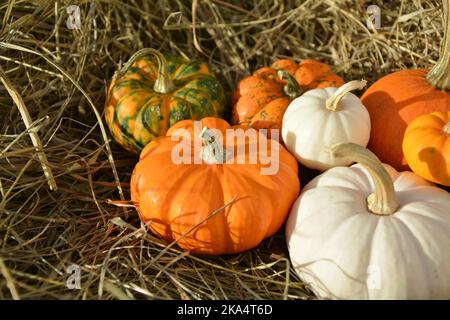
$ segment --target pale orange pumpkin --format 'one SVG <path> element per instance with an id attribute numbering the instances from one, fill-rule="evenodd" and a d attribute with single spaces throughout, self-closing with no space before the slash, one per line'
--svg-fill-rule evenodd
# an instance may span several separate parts
<path id="1" fill-rule="evenodd" d="M 439 111 L 443 112 L 450 111 L 450 54 L 450 22 L 448 8 L 450 0 L 444 0 L 445 21 L 445 32 L 443 45 L 438 63 L 429 71 L 423 69 L 413 70 L 403 70 L 389 74 L 375 82 L 363 95 L 361 99 L 368 110 L 371 118 L 371 136 L 368 146 L 382 161 L 391 165 L 401 171 L 409 169 L 402 152 L 402 142 L 405 131 L 409 123 L 417 117 L 424 114 Z"/>
<path id="2" fill-rule="evenodd" d="M 256 139 L 231 139 L 224 144 L 219 141 L 210 142 L 204 137 L 204 133 L 214 128 L 224 134 L 226 129 L 239 130 L 243 133 L 255 129 L 239 127 L 230 127 L 228 123 L 221 119 L 209 117 L 201 120 L 201 126 L 195 126 L 193 120 L 183 120 L 172 126 L 166 136 L 154 140 L 144 148 L 131 177 L 131 198 L 142 220 L 152 232 L 170 242 L 176 241 L 181 248 L 191 252 L 203 254 L 219 254 L 236 253 L 255 247 L 264 239 L 274 234 L 283 223 L 299 191 L 298 168 L 296 160 L 284 147 L 274 140 L 268 139 L 266 152 L 269 157 L 275 151 L 274 146 L 279 150 L 279 155 L 271 159 L 279 164 L 278 171 L 272 175 L 261 175 L 261 168 L 269 166 L 260 160 L 260 151 L 251 147 L 267 138 L 261 132 Z M 189 157 L 190 163 L 180 163 L 174 160 L 173 151 L 181 145 L 178 139 L 189 142 L 190 153 Z M 185 137 L 180 139 L 179 129 L 184 129 L 194 140 L 202 134 L 200 158 L 199 164 L 194 163 L 197 158 L 194 143 Z M 209 151 L 214 150 L 222 150 L 226 146 L 235 152 L 226 162 L 218 160 L 224 155 Z M 245 146 L 245 164 L 238 164 L 238 146 Z M 257 155 L 257 163 L 250 162 L 251 157 Z M 200 128 L 209 128 L 204 131 Z"/>
<path id="3" fill-rule="evenodd" d="M 420 116 L 410 123 L 406 130 L 403 142 L 403 150 L 405 158 L 409 166 L 415 173 L 428 180 L 446 186 L 450 186 L 450 112 L 435 112 L 430 114 Z"/>

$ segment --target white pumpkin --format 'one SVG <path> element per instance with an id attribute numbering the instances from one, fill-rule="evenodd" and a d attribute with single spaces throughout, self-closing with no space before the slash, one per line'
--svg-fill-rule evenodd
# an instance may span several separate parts
<path id="1" fill-rule="evenodd" d="M 345 299 L 450 299 L 450 194 L 432 185 L 411 172 L 397 172 L 392 167 L 382 164 L 371 151 L 357 145 L 349 143 L 331 147 L 331 153 L 336 157 L 343 157 L 359 163 L 350 167 L 335 167 L 320 175 L 306 185 L 293 207 L 287 222 L 286 234 L 289 252 L 295 270 L 320 298 Z"/>
<path id="2" fill-rule="evenodd" d="M 362 89 L 366 84 L 366 80 L 358 81 L 354 80 L 345 84 L 338 89 L 333 87 L 322 89 L 315 89 L 308 91 L 290 103 L 283 117 L 282 128 L 282 138 L 289 151 L 294 154 L 298 161 L 307 167 L 323 171 L 335 166 L 347 166 L 351 164 L 345 159 L 332 159 L 326 150 L 328 146 L 339 143 L 352 142 L 365 147 L 368 143 L 370 136 L 371 125 L 369 113 L 358 97 L 348 91 L 356 89 Z"/>

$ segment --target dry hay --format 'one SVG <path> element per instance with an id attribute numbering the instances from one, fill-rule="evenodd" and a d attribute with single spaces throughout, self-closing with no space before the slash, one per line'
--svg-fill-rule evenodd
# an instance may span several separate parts
<path id="1" fill-rule="evenodd" d="M 347 80 L 365 78 L 370 82 L 391 71 L 406 68 L 428 67 L 436 61 L 442 33 L 440 3 L 436 1 L 333 1 L 329 0 L 279 1 L 250 0 L 246 1 L 201 0 L 197 1 L 121 1 L 117 0 L 83 1 L 37 1 L 10 0 L 0 2 L 0 75 L 3 81 L 0 85 L 0 279 L 0 299 L 20 298 L 93 299 L 131 298 L 182 299 L 307 299 L 315 297 L 298 278 L 290 267 L 282 230 L 255 249 L 238 255 L 218 257 L 200 257 L 187 254 L 162 242 L 149 233 L 143 232 L 135 210 L 108 205 L 106 199 L 121 199 L 118 184 L 123 190 L 123 198 L 128 199 L 130 174 L 136 159 L 113 142 L 107 147 L 104 138 L 110 136 L 99 123 L 98 115 L 102 114 L 106 85 L 113 74 L 138 48 L 151 47 L 209 61 L 227 90 L 231 90 L 239 78 L 279 57 L 314 58 L 328 63 Z M 374 32 L 366 28 L 366 7 L 374 3 L 380 6 L 382 15 L 381 28 Z M 67 5 L 80 4 L 82 30 L 69 30 L 66 25 Z M 81 269 L 81 289 L 67 289 L 67 267 L 77 264 Z M 43 153 L 33 147 L 29 132 L 40 138 Z M 50 191 L 47 181 L 54 176 L 58 191 Z M 49 168 L 45 175 L 41 163 Z"/>

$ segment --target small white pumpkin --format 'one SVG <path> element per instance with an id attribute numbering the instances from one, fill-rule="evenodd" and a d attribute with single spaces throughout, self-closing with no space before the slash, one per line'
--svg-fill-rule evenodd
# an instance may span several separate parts
<path id="1" fill-rule="evenodd" d="M 323 89 L 315 89 L 308 91 L 290 103 L 283 117 L 282 128 L 282 136 L 288 150 L 295 155 L 298 161 L 307 167 L 323 171 L 335 166 L 347 166 L 351 164 L 345 159 L 332 159 L 326 150 L 328 146 L 339 143 L 352 142 L 365 147 L 368 143 L 370 136 L 371 125 L 369 113 L 358 97 L 348 91 L 356 89 L 361 89 L 367 84 L 365 80 L 359 81 L 355 80 L 349 82 L 338 88 L 330 87 Z"/>
<path id="2" fill-rule="evenodd" d="M 359 162 L 351 167 L 335 167 L 315 178 L 306 186 L 293 206 L 287 222 L 286 234 L 289 252 L 295 270 L 320 298 L 345 299 L 450 299 L 450 194 L 432 185 L 411 172 L 398 172 L 388 165 L 383 165 L 373 153 L 359 145 L 348 143 L 330 147 L 332 156 Z"/>

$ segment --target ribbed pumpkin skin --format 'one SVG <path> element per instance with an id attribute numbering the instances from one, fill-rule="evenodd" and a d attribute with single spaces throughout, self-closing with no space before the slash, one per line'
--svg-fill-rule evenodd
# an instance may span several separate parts
<path id="1" fill-rule="evenodd" d="M 392 73 L 378 80 L 367 89 L 361 98 L 364 105 L 368 110 L 371 118 L 371 135 L 368 147 L 371 150 L 379 157 L 381 161 L 389 164 L 400 171 L 408 170 L 408 166 L 402 152 L 402 142 L 405 131 L 409 123 L 418 116 L 438 111 L 445 112 L 450 111 L 450 93 L 439 90 L 434 87 L 427 82 L 426 77 L 427 71 L 421 69 L 417 70 L 404 70 Z"/>
<path id="2" fill-rule="evenodd" d="M 445 133 L 443 129 L 450 120 L 450 112 L 435 112 L 430 114 L 420 116 L 410 123 L 406 130 L 403 142 L 403 150 L 405 158 L 409 166 L 415 173 L 428 180 L 446 186 L 450 186 L 450 134 Z"/>
<path id="3" fill-rule="evenodd" d="M 286 218 L 292 204 L 299 192 L 298 167 L 295 158 L 283 147 L 279 144 L 279 171 L 273 175 L 261 175 L 260 170 L 263 165 L 258 161 L 257 165 L 248 163 L 251 148 L 247 145 L 246 164 L 229 163 L 219 164 L 174 164 L 171 158 L 172 149 L 178 142 L 172 140 L 170 135 L 178 128 L 183 128 L 189 131 L 194 137 L 198 137 L 200 132 L 194 132 L 193 120 L 184 120 L 173 126 L 168 132 L 168 136 L 156 139 L 146 146 L 141 153 L 140 159 L 133 172 L 131 179 L 131 198 L 138 210 L 141 220 L 146 223 L 150 221 L 149 229 L 158 236 L 171 242 L 179 238 L 214 212 L 236 197 L 235 201 L 231 205 L 204 222 L 198 227 L 176 243 L 182 248 L 193 253 L 213 255 L 241 252 L 256 246 L 265 238 L 270 236 L 278 230 Z M 223 132 L 230 126 L 226 121 L 215 118 L 204 118 L 201 127 L 215 128 Z M 268 141 L 268 155 L 272 152 Z M 194 158 L 193 148 L 191 154 Z"/>
<path id="4" fill-rule="evenodd" d="M 181 120 L 188 119 L 200 119 L 207 116 L 222 116 L 224 112 L 225 100 L 224 90 L 207 65 L 199 61 L 183 59 L 177 56 L 166 56 L 168 66 L 169 78 L 175 83 L 175 89 L 168 93 L 156 93 L 153 88 L 156 78 L 158 67 L 157 63 L 151 58 L 144 57 L 137 60 L 127 72 L 121 77 L 112 81 L 108 91 L 108 95 L 105 106 L 105 116 L 106 122 L 114 139 L 126 149 L 133 152 L 140 152 L 142 148 L 156 137 L 164 135 L 170 126 Z"/>
<path id="5" fill-rule="evenodd" d="M 300 86 L 306 90 L 310 90 L 316 88 L 339 87 L 345 83 L 342 78 L 332 72 L 331 68 L 327 64 L 314 60 L 308 59 L 300 62 L 294 74 L 296 80 Z M 273 65 L 274 68 L 278 68 L 279 62 L 276 61 Z"/>
<path id="6" fill-rule="evenodd" d="M 333 73 L 328 65 L 314 60 L 303 60 L 299 64 L 289 59 L 276 60 L 270 67 L 264 67 L 259 69 L 251 76 L 244 78 L 239 82 L 232 95 L 232 123 L 250 126 L 254 128 L 268 128 L 280 129 L 284 112 L 289 104 L 294 99 L 286 94 L 283 89 L 287 82 L 279 78 L 277 74 L 277 70 L 282 70 L 287 72 L 292 75 L 300 86 L 305 91 L 315 88 L 338 87 L 344 84 L 343 79 Z"/>

